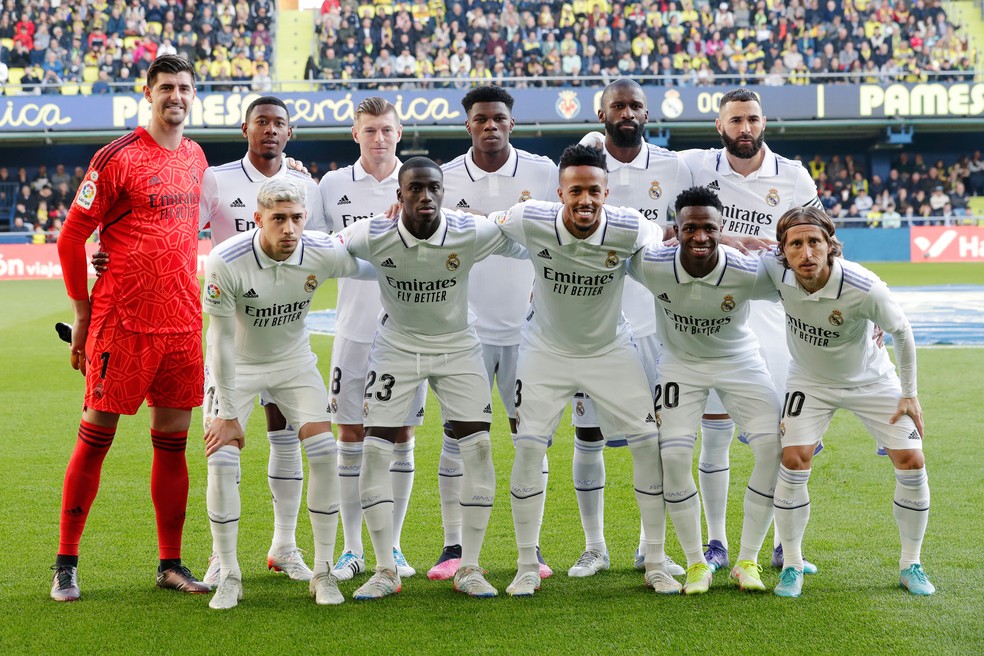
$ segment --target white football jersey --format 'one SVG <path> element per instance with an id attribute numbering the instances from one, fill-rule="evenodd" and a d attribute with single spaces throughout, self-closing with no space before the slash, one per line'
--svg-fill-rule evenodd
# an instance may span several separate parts
<path id="1" fill-rule="evenodd" d="M 510 147 L 510 156 L 499 170 L 489 173 L 474 164 L 472 148 L 442 167 L 444 174 L 445 201 L 457 209 L 469 210 L 488 215 L 494 211 L 503 211 L 515 204 L 531 200 L 549 200 L 557 198 L 558 180 L 557 166 L 548 158 Z M 533 264 L 495 255 L 477 264 L 471 272 L 469 284 L 469 303 L 476 317 L 476 329 L 483 345 L 510 346 L 519 344 L 521 331 L 529 305 L 533 279 Z"/>
<path id="2" fill-rule="evenodd" d="M 609 175 L 608 183 L 609 193 L 607 202 L 612 205 L 636 208 L 646 219 L 664 227 L 672 223 L 672 211 L 678 194 L 693 185 L 692 175 L 685 162 L 674 152 L 649 144 L 643 144 L 643 148 L 632 162 L 622 163 L 606 152 Z M 630 278 L 625 281 L 622 308 L 636 338 L 646 337 L 657 332 L 656 314 L 652 296 L 646 288 L 635 280 Z"/>
<path id="3" fill-rule="evenodd" d="M 764 159 L 760 169 L 745 178 L 732 170 L 725 149 L 689 150 L 680 153 L 693 175 L 693 183 L 714 190 L 724 205 L 722 234 L 735 237 L 750 236 L 776 241 L 776 223 L 783 213 L 794 207 L 811 205 L 822 209 L 815 184 L 809 173 L 799 161 L 787 159 L 775 154 L 763 143 Z"/>
<path id="4" fill-rule="evenodd" d="M 380 182 L 364 170 L 361 159 L 354 164 L 328 173 L 321 179 L 320 192 L 329 229 L 338 232 L 360 220 L 368 219 L 384 212 L 397 201 L 398 173 L 401 163 L 398 159 L 392 174 Z M 346 278 L 338 281 L 336 334 L 354 342 L 371 343 L 376 330 L 376 323 L 382 307 L 380 300 L 379 287 L 374 281 Z"/>
<path id="5" fill-rule="evenodd" d="M 902 369 L 902 386 L 905 397 L 916 395 L 915 354 L 910 325 L 903 311 L 892 297 L 887 285 L 873 273 L 856 263 L 837 258 L 831 266 L 830 278 L 823 288 L 812 295 L 800 286 L 793 272 L 785 268 L 773 254 L 764 256 L 765 267 L 779 292 L 786 317 L 786 338 L 792 357 L 789 373 L 824 386 L 840 388 L 857 387 L 895 376 L 895 368 L 885 348 L 880 347 L 871 337 L 874 324 L 894 336 L 901 336 L 911 353 L 897 353 Z"/>
<path id="6" fill-rule="evenodd" d="M 371 263 L 376 272 L 383 310 L 377 325 L 378 336 L 397 348 L 414 353 L 439 354 L 467 350 L 479 344 L 472 314 L 468 306 L 468 274 L 475 263 L 495 253 L 525 259 L 525 251 L 511 242 L 486 218 L 450 210 L 442 210 L 438 230 L 426 240 L 419 240 L 403 225 L 402 216 L 396 221 L 380 216 L 350 225 L 340 233 L 341 240 L 352 254 Z"/>
<path id="7" fill-rule="evenodd" d="M 203 177 L 200 204 L 200 230 L 210 226 L 213 245 L 217 245 L 236 235 L 247 232 L 256 227 L 253 219 L 257 206 L 257 194 L 263 183 L 271 179 L 286 177 L 303 185 L 306 192 L 306 207 L 308 214 L 305 230 L 328 232 L 328 227 L 324 221 L 324 213 L 317 183 L 307 175 L 293 170 L 282 162 L 280 170 L 273 176 L 269 178 L 259 172 L 246 155 L 243 159 L 206 169 Z"/>
<path id="8" fill-rule="evenodd" d="M 534 265 L 536 275 L 531 308 L 522 337 L 536 348 L 550 352 L 573 356 L 597 355 L 629 340 L 631 332 L 621 311 L 622 291 L 625 278 L 625 261 L 647 245 L 662 240 L 662 229 L 654 223 L 645 220 L 637 210 L 631 208 L 604 206 L 599 228 L 587 239 L 578 239 L 569 232 L 562 222 L 563 204 L 537 201 L 529 201 L 513 206 L 507 213 L 494 213 L 495 221 L 508 237 L 525 246 Z"/>
<path id="9" fill-rule="evenodd" d="M 656 299 L 657 315 L 661 328 L 660 334 L 665 350 L 664 356 L 688 362 L 695 362 L 741 355 L 758 351 L 759 343 L 748 325 L 751 299 L 779 300 L 774 285 L 761 267 L 759 257 L 743 255 L 735 249 L 721 245 L 716 267 L 703 278 L 694 278 L 684 269 L 680 260 L 679 247 L 665 247 L 661 245 L 637 253 L 629 262 L 629 274 L 643 283 Z"/>
<path id="10" fill-rule="evenodd" d="M 321 232 L 305 231 L 295 251 L 287 260 L 280 262 L 271 259 L 263 251 L 259 243 L 259 229 L 255 229 L 226 241 L 208 255 L 202 305 L 207 314 L 219 316 L 236 316 L 235 362 L 237 372 L 247 374 L 261 374 L 266 371 L 279 370 L 308 365 L 315 357 L 311 349 L 305 321 L 315 291 L 326 279 L 356 274 L 358 268 L 357 263 L 336 238 Z"/>

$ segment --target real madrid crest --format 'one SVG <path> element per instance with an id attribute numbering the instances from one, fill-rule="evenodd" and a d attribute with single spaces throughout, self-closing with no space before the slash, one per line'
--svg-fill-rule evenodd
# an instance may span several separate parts
<path id="1" fill-rule="evenodd" d="M 337 405 L 337 399 L 333 396 L 330 401 L 330 410 L 332 414 L 337 413 L 338 406 Z"/>
<path id="2" fill-rule="evenodd" d="M 765 198 L 766 202 L 772 207 L 776 207 L 780 202 L 780 198 L 778 190 L 774 188 L 770 188 Z"/>
<path id="3" fill-rule="evenodd" d="M 309 275 L 306 280 L 304 287 L 305 291 L 310 292 L 314 292 L 318 285 L 318 281 L 315 275 Z"/>
<path id="4" fill-rule="evenodd" d="M 736 306 L 736 303 L 731 295 L 726 295 L 723 300 L 720 307 L 723 312 L 730 312 L 734 310 Z"/>
<path id="5" fill-rule="evenodd" d="M 660 413 L 657 412 L 655 416 L 655 420 L 657 428 L 658 429 L 662 428 L 661 427 L 662 421 Z"/>
<path id="6" fill-rule="evenodd" d="M 446 268 L 450 271 L 456 271 L 460 265 L 460 261 L 456 253 L 451 253 L 448 257 L 446 263 Z"/>
<path id="7" fill-rule="evenodd" d="M 522 203 L 530 200 L 532 196 L 531 192 L 527 190 L 523 190 L 520 195 L 518 202 Z"/>
<path id="8" fill-rule="evenodd" d="M 649 189 L 648 194 L 651 199 L 656 200 L 661 197 L 662 193 L 661 187 L 658 181 L 654 180 L 651 184 Z"/>
<path id="9" fill-rule="evenodd" d="M 609 268 L 615 268 L 619 263 L 619 259 L 615 251 L 609 251 L 607 257 L 605 264 Z"/>
<path id="10" fill-rule="evenodd" d="M 844 319 L 842 314 L 839 310 L 835 310 L 829 315 L 828 319 L 829 323 L 835 326 L 840 326 L 844 324 Z"/>
<path id="11" fill-rule="evenodd" d="M 585 411 L 583 401 L 578 400 L 575 405 L 575 413 L 579 416 L 583 416 Z"/>
<path id="12" fill-rule="evenodd" d="M 363 408 L 363 419 L 368 418 L 369 411 L 369 407 L 367 402 L 365 402 Z"/>
<path id="13" fill-rule="evenodd" d="M 785 435 L 785 427 L 784 422 L 781 422 L 779 426 L 780 437 L 781 437 Z"/>

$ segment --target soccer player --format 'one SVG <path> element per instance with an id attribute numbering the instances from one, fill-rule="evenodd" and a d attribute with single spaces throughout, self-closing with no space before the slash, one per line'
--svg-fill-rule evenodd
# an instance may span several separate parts
<path id="1" fill-rule="evenodd" d="M 266 181 L 259 189 L 253 221 L 257 227 L 226 241 L 208 256 L 203 304 L 210 319 L 208 333 L 218 405 L 204 435 L 208 465 L 207 503 L 211 528 L 221 570 L 215 594 L 209 604 L 212 609 L 233 609 L 242 597 L 242 576 L 236 553 L 240 510 L 238 483 L 241 450 L 245 447 L 244 430 L 258 392 L 264 391 L 282 410 L 307 453 L 310 476 L 307 501 L 315 544 L 314 565 L 309 591 L 319 605 L 343 603 L 343 598 L 330 571 L 338 519 L 337 453 L 328 415 L 328 397 L 304 323 L 315 290 L 328 278 L 355 274 L 358 265 L 336 239 L 317 231 L 303 233 L 307 217 L 305 187 L 283 175 Z"/>
<path id="2" fill-rule="evenodd" d="M 554 196 L 558 186 L 557 167 L 551 160 L 514 148 L 508 140 L 515 123 L 512 113 L 514 98 L 499 86 L 483 86 L 471 90 L 461 99 L 466 115 L 465 127 L 473 143 L 466 153 L 443 166 L 446 197 L 456 202 L 455 208 L 484 215 L 507 209 L 516 203 L 531 199 L 546 200 Z M 490 385 L 496 384 L 510 423 L 511 433 L 515 436 L 515 416 L 514 395 L 516 363 L 521 330 L 528 309 L 533 282 L 533 264 L 493 255 L 477 264 L 470 275 L 469 305 L 476 318 L 476 326 Z M 439 486 L 445 545 L 436 564 L 427 573 L 429 579 L 440 580 L 452 577 L 460 564 L 461 509 L 459 505 L 462 465 L 453 434 L 446 429 L 439 464 Z M 553 573 L 543 560 L 538 548 L 541 576 L 547 578 Z M 545 488 L 548 469 L 544 459 L 543 470 Z"/>
<path id="3" fill-rule="evenodd" d="M 624 78 L 613 82 L 603 91 L 598 117 L 605 127 L 605 133 L 591 132 L 580 143 L 603 149 L 609 174 L 609 204 L 636 208 L 648 220 L 662 226 L 669 224 L 673 198 L 693 183 L 689 168 L 676 153 L 643 142 L 648 115 L 645 92 L 636 81 Z M 609 568 L 610 560 L 604 536 L 604 490 L 606 478 L 603 451 L 605 446 L 625 446 L 624 435 L 603 435 L 593 401 L 581 393 L 573 401 L 572 415 L 575 427 L 575 445 L 573 463 L 573 479 L 585 540 L 585 550 L 568 572 L 568 576 L 585 577 Z M 655 308 L 652 292 L 630 277 L 624 283 L 622 307 L 647 374 L 651 389 L 655 387 L 661 347 L 658 336 Z M 645 536 L 642 535 L 635 556 L 636 568 L 644 568 Z M 667 556 L 667 571 L 672 575 L 683 575 L 685 571 Z"/>
<path id="4" fill-rule="evenodd" d="M 810 500 L 807 487 L 814 450 L 838 408 L 848 409 L 860 419 L 894 464 L 896 483 L 893 508 L 901 539 L 900 584 L 914 595 L 931 595 L 936 591 L 920 564 L 920 551 L 927 524 L 930 496 L 922 445 L 924 429 L 922 413 L 917 396 L 915 343 L 909 322 L 884 283 L 864 267 L 838 257 L 842 251 L 832 220 L 821 210 L 807 206 L 786 211 L 777 223 L 778 255 L 765 257 L 766 268 L 781 297 L 786 317 L 786 337 L 792 357 L 782 416 L 782 462 L 775 494 L 776 523 L 784 549 L 785 562 L 774 594 L 787 597 L 799 597 L 803 582 L 801 544 L 810 513 Z M 898 371 L 885 350 L 870 338 L 873 323 L 892 335 Z"/>
<path id="5" fill-rule="evenodd" d="M 764 590 L 757 558 L 773 516 L 773 496 L 779 464 L 779 400 L 757 342 L 748 325 L 750 299 L 778 299 L 775 289 L 766 276 L 759 274 L 759 258 L 720 244 L 721 204 L 715 193 L 705 187 L 693 187 L 680 194 L 675 201 L 678 247 L 655 246 L 638 253 L 629 261 L 629 272 L 654 293 L 664 349 L 659 365 L 655 405 L 660 423 L 660 441 L 666 504 L 687 559 L 687 578 L 682 591 L 690 595 L 708 591 L 713 572 L 706 562 L 701 545 L 700 503 L 692 471 L 698 424 L 710 390 L 715 389 L 731 415 L 737 417 L 746 431 L 755 462 L 745 496 L 741 554 L 730 576 L 743 590 Z"/>
<path id="6" fill-rule="evenodd" d="M 78 438 L 64 480 L 58 551 L 50 596 L 58 602 L 80 599 L 77 571 L 79 542 L 97 490 L 103 462 L 112 443 L 120 414 L 135 414 L 145 398 L 150 406 L 150 432 L 154 451 L 150 492 L 155 507 L 159 552 L 157 586 L 201 595 L 210 591 L 181 562 L 181 539 L 187 503 L 188 477 L 185 450 L 192 408 L 201 404 L 203 376 L 201 353 L 201 310 L 197 272 L 198 203 L 206 161 L 200 146 L 183 136 L 183 126 L 195 96 L 195 69 L 183 58 L 163 54 L 149 68 L 143 97 L 152 105 L 148 128 L 139 128 L 101 149 L 94 157 L 72 205 L 58 242 L 59 255 L 74 313 L 71 348 L 72 365 L 86 376 L 86 392 Z M 96 227 L 113 263 L 95 284 L 90 297 L 87 287 L 84 243 Z"/>
<path id="7" fill-rule="evenodd" d="M 270 179 L 289 179 L 306 187 L 307 229 L 326 232 L 320 194 L 316 183 L 309 177 L 286 166 L 283 151 L 293 131 L 287 106 L 281 99 L 271 96 L 262 96 L 251 102 L 246 111 L 242 131 L 248 145 L 246 157 L 225 164 L 207 168 L 203 179 L 199 222 L 202 229 L 210 227 L 213 247 L 253 229 L 257 194 L 261 186 Z M 270 445 L 268 476 L 274 511 L 274 532 L 267 560 L 268 569 L 285 572 L 291 579 L 309 581 L 313 575 L 296 546 L 295 533 L 303 485 L 303 464 L 296 430 L 288 424 L 277 406 L 261 395 L 267 423 L 267 435 Z M 206 425 L 216 416 L 220 403 L 216 395 L 217 389 L 207 363 L 203 419 Z M 214 545 L 203 581 L 214 587 L 220 581 L 218 552 Z M 207 343 L 206 363 L 212 352 Z"/>
<path id="8" fill-rule="evenodd" d="M 694 184 L 704 186 L 716 192 L 724 207 L 722 231 L 727 243 L 747 252 L 770 248 L 775 242 L 775 225 L 778 217 L 791 208 L 805 206 L 822 208 L 814 181 L 801 163 L 777 155 L 764 143 L 766 120 L 758 96 L 746 89 L 738 88 L 725 93 L 720 102 L 719 115 L 715 123 L 723 148 L 685 151 L 681 154 L 691 170 Z M 730 449 L 735 426 L 716 394 L 712 393 L 701 426 L 702 439 L 699 460 L 699 483 L 707 527 L 708 542 L 704 557 L 713 569 L 728 567 L 729 562 L 726 523 L 727 496 L 730 479 Z M 785 378 L 789 354 L 781 335 L 783 320 L 778 304 L 767 301 L 754 301 L 750 320 L 753 333 L 757 336 L 777 390 L 785 390 Z M 782 567 L 782 549 L 777 537 L 771 564 Z M 808 562 L 806 571 L 815 571 L 815 567 Z"/>
<path id="9" fill-rule="evenodd" d="M 338 466 L 344 549 L 333 569 L 335 577 L 344 581 L 366 571 L 362 538 L 362 512 L 359 491 L 365 433 L 363 425 L 363 405 L 369 353 L 381 307 L 379 286 L 375 281 L 344 278 L 338 281 L 336 333 L 331 356 L 330 410 L 338 432 Z M 396 200 L 398 185 L 397 174 L 401 163 L 395 152 L 403 131 L 394 105 L 379 97 L 370 97 L 363 100 L 356 109 L 352 134 L 360 149 L 360 158 L 352 165 L 328 172 L 320 182 L 320 192 L 330 228 L 337 232 L 356 222 L 385 212 Z M 427 385 L 420 385 L 397 436 L 390 468 L 393 488 L 393 555 L 401 578 L 411 577 L 416 572 L 408 563 L 401 549 L 401 536 L 414 479 L 414 426 L 422 425 Z"/>
<path id="10" fill-rule="evenodd" d="M 633 209 L 606 206 L 607 178 L 605 155 L 597 149 L 579 145 L 566 148 L 560 160 L 560 203 L 531 201 L 513 206 L 508 212 L 493 215 L 505 235 L 526 247 L 534 262 L 536 276 L 531 309 L 520 347 L 515 394 L 517 421 L 516 451 L 511 479 L 512 510 L 518 548 L 518 573 L 506 591 L 513 596 L 532 596 L 540 587 L 536 543 L 543 503 L 542 461 L 567 401 L 581 389 L 611 415 L 614 428 L 625 435 L 634 461 L 634 485 L 647 537 L 645 560 L 647 584 L 661 591 L 666 585 L 681 586 L 666 573 L 663 545 L 649 536 L 663 536 L 665 520 L 657 428 L 648 381 L 621 311 L 622 288 L 625 275 L 624 261 L 653 241 L 661 240 L 662 230 Z"/>
<path id="11" fill-rule="evenodd" d="M 365 432 L 360 490 L 363 511 L 377 561 L 376 573 L 353 595 L 357 599 L 375 599 L 400 592 L 402 585 L 392 553 L 393 489 L 389 470 L 394 444 L 410 403 L 422 381 L 428 381 L 441 403 L 442 412 L 457 439 L 464 467 L 460 503 L 462 507 L 462 562 L 454 577 L 454 589 L 475 597 L 494 597 L 498 592 L 485 579 L 478 562 L 495 495 L 495 476 L 491 458 L 491 397 L 480 345 L 467 304 L 468 274 L 474 263 L 496 253 L 524 257 L 525 252 L 507 240 L 489 220 L 454 211 L 442 210 L 444 176 L 438 166 L 428 158 L 413 157 L 400 167 L 398 199 L 403 206 L 396 221 L 382 215 L 350 225 L 340 234 L 350 253 L 370 262 L 376 270 L 383 308 L 370 354 L 363 409 Z"/>

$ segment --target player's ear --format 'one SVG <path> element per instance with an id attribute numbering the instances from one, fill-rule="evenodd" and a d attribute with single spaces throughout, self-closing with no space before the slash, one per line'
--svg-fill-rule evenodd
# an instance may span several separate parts
<path id="1" fill-rule="evenodd" d="M 358 130 L 356 125 L 353 125 L 351 129 L 352 133 L 353 139 L 356 143 L 359 143 Z"/>
<path id="2" fill-rule="evenodd" d="M 721 132 L 722 134 L 722 123 L 720 118 L 716 118 L 715 121 L 715 126 L 720 135 Z"/>
<path id="3" fill-rule="evenodd" d="M 244 121 L 241 125 L 241 131 L 242 133 L 244 138 L 247 138 L 247 123 Z"/>
<path id="4" fill-rule="evenodd" d="M 254 211 L 254 217 L 253 215 L 254 223 L 255 223 L 257 227 L 262 227 L 262 217 L 260 212 L 258 211 Z"/>

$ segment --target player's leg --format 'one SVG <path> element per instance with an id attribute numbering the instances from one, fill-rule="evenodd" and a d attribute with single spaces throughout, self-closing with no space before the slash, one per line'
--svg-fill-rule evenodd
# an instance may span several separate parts
<path id="1" fill-rule="evenodd" d="M 573 400 L 575 429 L 574 452 L 572 467 L 574 487 L 585 543 L 585 548 L 578 560 L 568 571 L 568 576 L 577 577 L 589 576 L 610 567 L 609 555 L 604 535 L 604 490 L 606 482 L 606 474 L 604 458 L 605 441 L 600 428 L 578 425 L 583 420 L 595 425 L 593 403 L 582 394 L 578 394 Z"/>
<path id="2" fill-rule="evenodd" d="M 312 574 L 296 545 L 296 529 L 303 487 L 303 463 L 301 448 L 295 428 L 289 424 L 278 406 L 261 393 L 261 399 L 266 419 L 267 435 L 270 446 L 270 454 L 268 464 L 268 482 L 272 497 L 274 520 L 274 532 L 267 558 L 267 569 L 285 573 L 293 580 L 310 581 Z"/>
<path id="3" fill-rule="evenodd" d="M 708 542 L 705 557 L 710 566 L 715 569 L 726 567 L 729 563 L 726 524 L 728 493 L 730 482 L 730 449 L 735 430 L 735 424 L 725 410 L 716 393 L 712 392 L 709 397 L 706 409 L 701 421 L 701 444 L 698 466 L 699 486 L 707 529 Z"/>
<path id="4" fill-rule="evenodd" d="M 314 564 L 309 590 L 318 605 L 333 605 L 342 603 L 344 599 L 338 589 L 337 580 L 331 573 L 339 514 L 338 496 L 339 492 L 337 468 L 337 450 L 330 423 L 326 421 L 304 422 L 298 434 L 308 462 L 309 476 L 307 503 L 314 541 Z M 313 410 L 319 406 L 311 406 Z"/>
<path id="5" fill-rule="evenodd" d="M 402 532 L 409 504 L 415 476 L 414 437 L 414 427 L 422 425 L 428 385 L 421 383 L 418 388 L 404 420 L 404 425 L 400 430 L 394 450 L 394 457 L 390 469 L 394 493 L 394 525 L 393 529 L 394 539 L 394 556 L 400 578 L 411 578 L 417 572 L 408 562 L 402 550 L 401 544 Z"/>
<path id="6" fill-rule="evenodd" d="M 359 489 L 363 458 L 363 443 L 365 434 L 362 423 L 363 417 L 364 390 L 368 360 L 369 345 L 336 336 L 333 344 L 329 382 L 329 407 L 338 437 L 338 452 L 337 471 L 339 482 L 340 515 L 344 541 L 341 555 L 331 571 L 338 580 L 348 580 L 366 570 L 362 533 L 363 519 Z"/>

